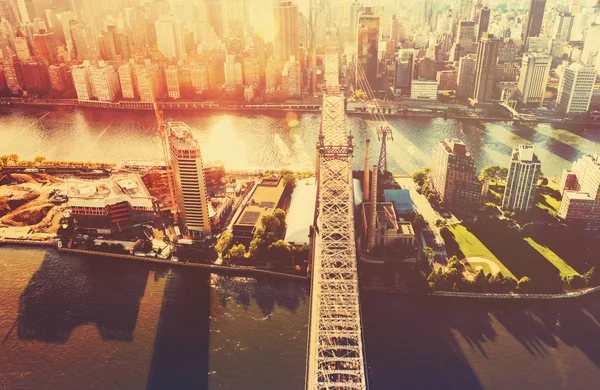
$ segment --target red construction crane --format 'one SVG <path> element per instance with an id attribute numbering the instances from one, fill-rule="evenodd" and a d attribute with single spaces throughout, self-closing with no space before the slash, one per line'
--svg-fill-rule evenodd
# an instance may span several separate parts
<path id="1" fill-rule="evenodd" d="M 159 110 L 154 93 L 150 76 L 148 74 L 147 79 L 152 100 L 154 110 L 158 124 L 159 132 L 162 144 L 163 156 L 166 167 L 167 178 L 172 207 L 171 208 L 174 217 L 174 221 L 177 223 L 179 218 L 178 214 L 178 210 L 173 181 L 173 176 L 171 166 L 169 160 L 169 152 L 168 141 L 162 111 Z"/>

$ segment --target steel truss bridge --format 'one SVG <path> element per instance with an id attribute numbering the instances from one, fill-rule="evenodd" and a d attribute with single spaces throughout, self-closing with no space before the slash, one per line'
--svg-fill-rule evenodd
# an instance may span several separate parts
<path id="1" fill-rule="evenodd" d="M 354 205 L 352 173 L 352 159 L 353 147 L 352 138 L 346 131 L 344 90 L 339 82 L 339 53 L 331 51 L 326 54 L 325 80 L 320 131 L 317 146 L 317 169 L 318 191 L 314 225 L 311 232 L 312 266 L 311 301 L 307 359 L 306 390 L 327 389 L 367 389 L 367 381 L 359 295 L 354 225 Z"/>

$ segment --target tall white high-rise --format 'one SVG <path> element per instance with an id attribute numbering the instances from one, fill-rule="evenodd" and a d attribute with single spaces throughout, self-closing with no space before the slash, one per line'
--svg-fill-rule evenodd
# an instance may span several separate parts
<path id="1" fill-rule="evenodd" d="M 165 76 L 168 96 L 173 99 L 177 99 L 181 98 L 180 87 L 180 83 L 178 75 L 178 67 L 174 65 L 169 65 L 165 70 Z"/>
<path id="2" fill-rule="evenodd" d="M 521 211 L 527 211 L 532 208 L 534 204 L 535 190 L 541 171 L 541 163 L 534 151 L 533 145 L 520 145 L 518 149 L 514 148 L 512 153 L 502 205 L 502 210 Z"/>
<path id="3" fill-rule="evenodd" d="M 541 107 L 543 103 L 552 60 L 549 55 L 537 53 L 524 53 L 518 85 L 520 94 L 519 97 L 520 102 L 525 105 L 533 105 Z"/>
<path id="4" fill-rule="evenodd" d="M 174 15 L 170 14 L 171 15 L 161 15 L 155 23 L 155 27 L 157 39 L 158 49 L 164 56 L 170 59 L 182 59 L 186 57 L 185 47 L 181 22 Z"/>
<path id="5" fill-rule="evenodd" d="M 127 63 L 120 66 L 118 71 L 122 94 L 123 98 L 130 99 L 139 98 L 139 93 L 134 65 L 131 63 Z"/>
<path id="6" fill-rule="evenodd" d="M 596 78 L 596 73 L 593 67 L 590 67 L 580 63 L 574 63 L 565 68 L 564 72 L 559 84 L 557 101 L 556 106 L 558 110 L 564 113 L 584 113 L 588 111 Z"/>
<path id="7" fill-rule="evenodd" d="M 207 190 L 200 147 L 198 142 L 194 137 L 189 126 L 182 122 L 168 122 L 167 128 L 172 170 L 176 196 L 176 201 L 184 235 L 193 238 L 200 238 L 205 235 L 211 235 L 211 226 L 210 222 Z"/>
<path id="8" fill-rule="evenodd" d="M 73 66 L 71 71 L 73 79 L 74 85 L 78 100 L 91 100 L 93 95 L 92 92 L 92 88 L 90 80 L 89 68 L 89 64 L 85 63 L 81 65 Z"/>
<path id="9" fill-rule="evenodd" d="M 236 61 L 234 55 L 228 55 L 224 64 L 225 77 L 225 81 L 227 85 L 232 87 L 236 85 L 242 85 L 243 83 L 242 68 L 241 63 Z"/>
<path id="10" fill-rule="evenodd" d="M 586 33 L 586 38 L 584 44 L 583 50 L 581 56 L 581 60 L 584 64 L 593 66 L 600 51 L 600 25 L 597 24 L 590 26 Z"/>
<path id="11" fill-rule="evenodd" d="M 93 66 L 89 68 L 90 76 L 90 81 L 92 85 L 92 90 L 95 97 L 100 101 L 115 101 L 120 94 L 121 90 L 118 74 L 114 67 L 108 64 L 103 61 L 99 61 L 98 66 Z"/>

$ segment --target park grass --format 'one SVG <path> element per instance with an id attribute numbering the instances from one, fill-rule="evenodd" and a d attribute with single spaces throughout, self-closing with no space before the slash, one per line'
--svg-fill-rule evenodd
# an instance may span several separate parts
<path id="1" fill-rule="evenodd" d="M 540 188 L 536 191 L 535 202 L 535 208 L 542 212 L 545 212 L 553 217 L 557 216 L 560 205 L 560 199 L 557 198 L 555 194 L 559 191 L 551 187 L 546 188 Z"/>
<path id="2" fill-rule="evenodd" d="M 579 275 L 579 273 L 554 252 L 547 247 L 538 243 L 530 237 L 525 237 L 524 240 L 525 241 L 558 269 L 561 277 L 573 275 Z"/>
<path id="3" fill-rule="evenodd" d="M 515 277 L 513 273 L 483 244 L 480 240 L 463 225 L 454 225 L 447 228 L 453 235 L 459 250 L 465 258 L 474 257 L 480 257 L 491 261 L 498 265 L 503 275 L 508 276 Z M 456 255 L 456 253 L 448 253 L 451 255 Z"/>

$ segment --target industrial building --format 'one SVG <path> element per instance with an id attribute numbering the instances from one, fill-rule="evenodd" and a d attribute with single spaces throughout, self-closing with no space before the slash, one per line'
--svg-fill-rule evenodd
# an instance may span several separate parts
<path id="1" fill-rule="evenodd" d="M 67 183 L 68 204 L 77 230 L 101 234 L 109 234 L 126 231 L 146 223 L 153 223 L 155 216 L 153 205 L 153 200 L 139 176 L 130 174 L 131 175 L 116 175 L 108 179 L 92 181 L 70 180 Z"/>
<path id="2" fill-rule="evenodd" d="M 261 217 L 272 213 L 278 208 L 283 208 L 287 192 L 282 177 L 277 178 L 264 178 L 261 183 L 256 186 L 250 199 L 238 216 L 233 225 L 232 233 L 235 239 L 247 245 L 253 238 L 256 231 L 260 226 Z"/>

